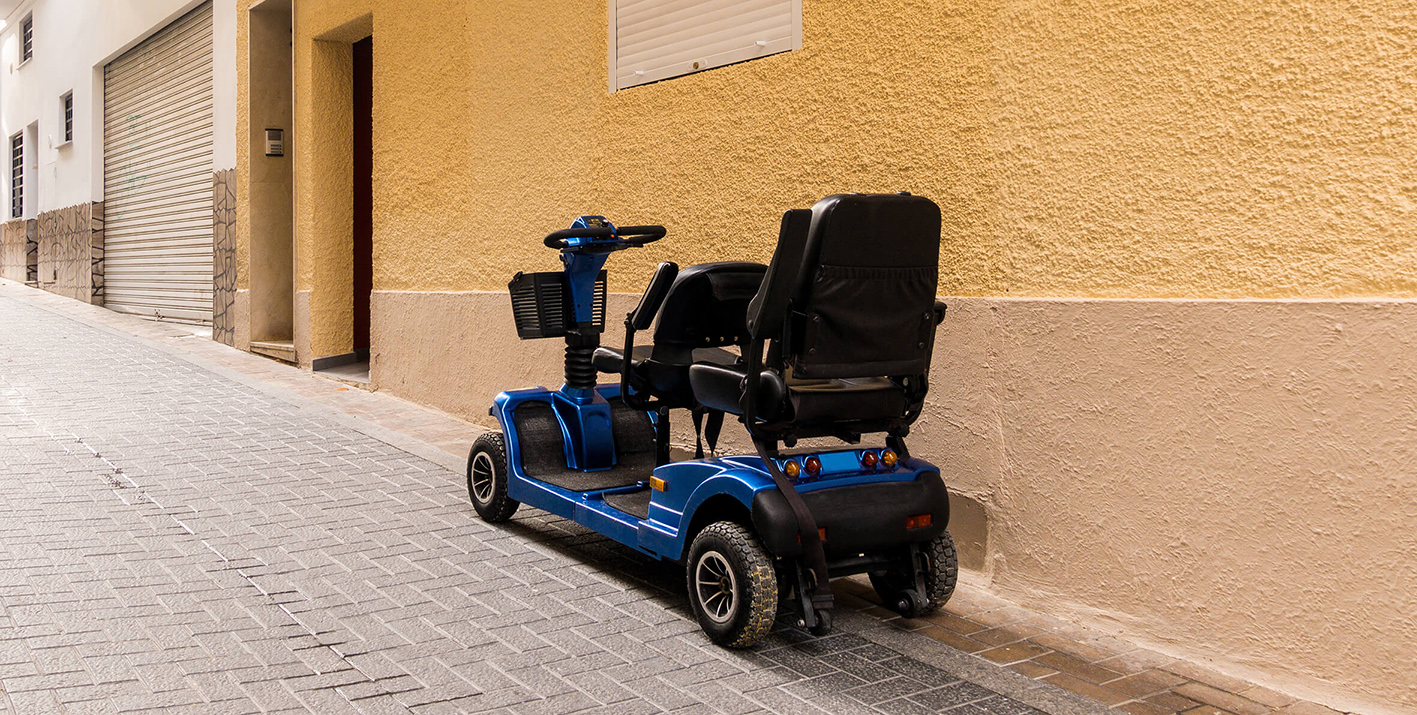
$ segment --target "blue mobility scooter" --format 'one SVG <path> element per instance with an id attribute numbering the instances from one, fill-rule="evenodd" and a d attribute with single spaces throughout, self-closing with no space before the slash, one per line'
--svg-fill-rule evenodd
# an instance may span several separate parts
<path id="1" fill-rule="evenodd" d="M 904 440 L 923 406 L 935 332 L 946 308 L 935 301 L 941 214 L 934 202 L 906 194 L 828 196 L 811 209 L 786 211 L 771 264 L 720 261 L 682 269 L 661 262 L 626 325 L 623 351 L 599 346 L 606 310 L 605 263 L 610 254 L 661 239 L 666 230 L 658 226 L 615 226 L 600 216 L 585 216 L 544 238 L 545 245 L 560 252 L 565 271 L 516 275 L 508 286 L 520 338 L 565 338 L 564 385 L 502 392 L 490 410 L 502 428 L 475 441 L 466 467 L 469 496 L 481 518 L 492 523 L 508 520 L 522 502 L 569 519 L 643 553 L 685 564 L 691 609 L 710 639 L 729 647 L 749 647 L 770 632 L 782 601 L 792 603 L 798 624 L 821 636 L 831 629 L 830 578 L 865 573 L 886 604 L 906 616 L 919 616 L 943 605 L 955 588 L 958 561 L 948 526 L 949 498 L 937 467 L 911 455 Z M 704 440 L 712 452 L 726 414 L 744 424 L 757 454 L 703 458 Z M 670 414 L 677 410 L 691 415 L 701 444 L 694 459 L 670 460 Z M 651 346 L 633 344 L 657 317 Z M 813 438 L 829 447 L 797 448 L 799 440 Z M 619 380 L 597 385 L 597 372 L 617 375 Z M 861 447 L 863 436 L 884 438 Z"/>

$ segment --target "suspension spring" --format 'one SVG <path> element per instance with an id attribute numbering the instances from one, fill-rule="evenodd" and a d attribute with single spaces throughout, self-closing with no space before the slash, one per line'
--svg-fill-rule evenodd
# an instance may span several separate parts
<path id="1" fill-rule="evenodd" d="M 597 374 L 591 361 L 596 346 L 589 346 L 567 345 L 565 351 L 565 381 L 568 387 L 579 389 L 590 389 L 595 387 Z"/>

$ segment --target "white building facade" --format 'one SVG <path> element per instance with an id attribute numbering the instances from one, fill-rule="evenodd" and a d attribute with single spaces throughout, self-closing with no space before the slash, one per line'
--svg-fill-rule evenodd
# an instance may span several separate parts
<path id="1" fill-rule="evenodd" d="M 0 240 L 0 276 L 123 312 L 200 323 L 222 322 L 225 281 L 234 291 L 234 239 L 226 230 L 234 221 L 236 0 L 0 0 L 0 135 L 5 139 L 4 222 Z"/>

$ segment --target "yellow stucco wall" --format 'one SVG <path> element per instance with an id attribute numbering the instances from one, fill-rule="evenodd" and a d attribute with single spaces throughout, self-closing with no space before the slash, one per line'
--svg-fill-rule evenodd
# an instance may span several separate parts
<path id="1" fill-rule="evenodd" d="M 606 10 L 602 2 L 409 0 L 382 12 L 366 1 L 303 0 L 297 3 L 297 133 L 317 127 L 324 88 L 333 82 L 314 37 L 347 41 L 351 22 L 375 35 L 375 288 L 386 290 L 499 289 L 514 271 L 555 265 L 536 238 L 584 212 L 604 212 L 614 220 L 669 225 L 670 239 L 620 260 L 611 290 L 637 290 L 655 261 L 769 257 L 778 213 L 837 191 L 908 190 L 935 198 L 945 211 L 943 295 L 1158 297 L 1417 297 L 1417 186 L 1409 162 L 1417 152 L 1417 56 L 1401 50 L 1417 42 L 1417 21 L 1399 0 L 1344 7 L 1283 2 L 1176 4 L 912 1 L 804 2 L 804 49 L 612 94 L 606 92 Z M 299 187 L 299 244 L 313 257 L 322 219 L 310 207 L 336 205 L 338 186 L 303 181 Z M 296 142 L 298 167 L 306 178 L 341 160 L 342 138 Z M 312 341 L 331 350 L 348 338 L 312 319 Z M 298 287 L 312 289 L 321 262 L 302 260 Z"/>
<path id="2" fill-rule="evenodd" d="M 399 13 L 376 14 L 378 289 L 498 289 L 513 271 L 554 262 L 535 239 L 580 213 L 603 211 L 624 222 L 660 221 L 672 228 L 671 239 L 621 261 L 615 289 L 636 289 L 653 262 L 671 258 L 685 264 L 717 257 L 767 258 L 779 212 L 840 190 L 908 190 L 935 198 L 946 210 L 943 294 L 1146 297 L 1417 296 L 1417 185 L 1409 160 L 1417 151 L 1414 83 L 1417 22 L 1401 1 L 1348 6 L 1289 3 L 805 2 L 803 50 L 618 93 L 606 93 L 606 12 L 602 3 L 409 2 Z"/>

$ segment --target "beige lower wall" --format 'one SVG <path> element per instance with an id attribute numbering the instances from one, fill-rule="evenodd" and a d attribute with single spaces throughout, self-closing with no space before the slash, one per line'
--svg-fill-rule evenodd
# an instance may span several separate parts
<path id="1" fill-rule="evenodd" d="M 0 228 L 0 278 L 23 282 L 36 280 L 33 274 L 37 258 L 37 246 L 32 250 L 26 235 L 24 220 L 13 220 L 4 223 Z"/>
<path id="2" fill-rule="evenodd" d="M 237 346 L 238 320 L 236 305 L 238 284 L 237 237 L 235 228 L 238 204 L 234 169 L 226 169 L 213 172 L 213 339 L 229 346 Z M 241 321 L 241 327 L 249 331 L 249 318 Z"/>
<path id="3" fill-rule="evenodd" d="M 939 340 L 930 404 L 916 430 L 955 488 L 978 498 L 991 512 L 990 574 L 996 587 L 1019 600 L 1105 620 L 1164 649 L 1225 659 L 1225 665 L 1319 699 L 1368 711 L 1417 707 L 1417 651 L 1417 449 L 1417 301 L 1338 301 L 1049 300 L 956 298 Z"/>
<path id="4" fill-rule="evenodd" d="M 0 229 L 0 277 L 38 286 L 38 222 L 33 219 L 15 219 L 5 222 Z"/>
<path id="5" fill-rule="evenodd" d="M 102 304 L 104 295 L 104 253 L 103 212 L 101 202 L 90 202 L 45 212 L 37 218 L 37 256 L 36 263 L 38 286 L 48 291 L 87 303 Z"/>
<path id="6" fill-rule="evenodd" d="M 939 337 L 929 406 L 910 441 L 916 453 L 939 463 L 952 489 L 984 506 L 989 523 L 987 550 L 975 564 L 996 589 L 1024 603 L 1110 625 L 1161 648 L 1222 659 L 1217 665 L 1330 703 L 1417 705 L 1412 686 L 1417 632 L 1417 326 L 1417 301 L 1302 301 L 1080 300 L 954 298 Z M 502 292 L 374 292 L 372 382 L 379 388 L 484 423 L 494 394 L 510 386 L 559 385 L 560 341 L 518 341 Z M 607 345 L 620 344 L 618 321 L 635 297 L 612 295 Z"/>

